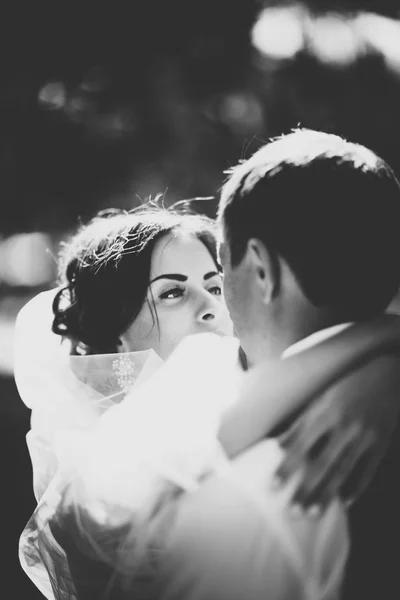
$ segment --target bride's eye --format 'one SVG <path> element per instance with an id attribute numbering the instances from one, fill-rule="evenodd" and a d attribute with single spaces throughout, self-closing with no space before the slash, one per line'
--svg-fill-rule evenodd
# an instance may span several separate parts
<path id="1" fill-rule="evenodd" d="M 162 292 L 158 297 L 162 300 L 171 300 L 179 298 L 183 296 L 184 294 L 184 289 L 179 287 L 174 287 Z"/>
<path id="2" fill-rule="evenodd" d="M 213 294 L 214 295 L 220 296 L 222 294 L 222 290 L 221 286 L 217 285 L 215 285 L 208 289 L 209 293 Z"/>

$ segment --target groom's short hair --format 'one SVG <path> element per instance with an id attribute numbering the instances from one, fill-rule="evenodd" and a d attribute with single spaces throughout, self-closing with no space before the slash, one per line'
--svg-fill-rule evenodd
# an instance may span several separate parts
<path id="1" fill-rule="evenodd" d="M 397 293 L 400 282 L 400 186 L 393 172 L 387 163 L 370 150 L 358 144 L 350 143 L 335 135 L 303 129 L 298 129 L 265 145 L 250 158 L 230 171 L 230 177 L 222 189 L 219 210 L 219 220 L 224 230 L 234 268 L 242 261 L 250 237 L 260 239 L 273 255 L 282 257 L 290 267 L 306 297 L 316 306 L 335 308 L 352 319 L 368 318 L 383 311 Z"/>

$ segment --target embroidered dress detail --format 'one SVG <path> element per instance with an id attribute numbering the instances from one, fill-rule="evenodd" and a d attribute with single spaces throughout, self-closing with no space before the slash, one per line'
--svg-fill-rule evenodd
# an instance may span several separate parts
<path id="1" fill-rule="evenodd" d="M 127 393 L 127 392 L 135 382 L 135 364 L 131 357 L 124 354 L 120 354 L 114 361 L 113 359 L 112 367 L 117 379 L 118 384 L 123 392 Z"/>

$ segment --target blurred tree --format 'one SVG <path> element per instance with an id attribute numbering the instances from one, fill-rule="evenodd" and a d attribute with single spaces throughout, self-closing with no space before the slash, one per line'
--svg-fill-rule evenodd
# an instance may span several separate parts
<path id="1" fill-rule="evenodd" d="M 61 232 L 105 206 L 132 207 L 148 195 L 166 191 L 166 204 L 185 197 L 215 194 L 223 181 L 223 171 L 272 136 L 299 124 L 334 131 L 370 145 L 398 168 L 398 113 L 399 81 L 378 56 L 364 56 L 348 67 L 327 66 L 311 55 L 307 48 L 290 61 L 261 61 L 249 42 L 251 29 L 262 7 L 288 3 L 251 0 L 205 0 L 198 2 L 183 0 L 138 0 L 134 2 L 70 2 L 64 6 L 47 0 L 29 4 L 16 0 L 3 4 L 0 31 L 1 88 L 0 93 L 0 191 L 2 210 L 0 232 L 39 230 Z M 314 12 L 336 9 L 354 11 L 359 9 L 376 10 L 394 16 L 398 10 L 395 2 L 360 0 L 323 1 L 309 0 L 307 7 Z M 214 215 L 215 203 L 209 203 L 205 211 Z"/>
<path id="2" fill-rule="evenodd" d="M 177 1 L 164 2 L 152 0 L 98 4 L 93 2 L 69 3 L 61 11 L 59 5 L 43 0 L 27 7 L 14 1 L 3 20 L 2 57 L 7 56 L 0 97 L 0 192 L 4 209 L 0 229 L 6 232 L 39 228 L 52 230 L 75 222 L 78 214 L 85 217 L 102 205 L 133 205 L 136 194 L 156 193 L 168 188 L 172 201 L 179 197 L 210 193 L 220 182 L 222 171 L 230 157 L 236 157 L 229 127 L 210 121 L 203 109 L 212 96 L 239 86 L 247 71 L 249 55 L 248 33 L 255 15 L 255 3 L 250 1 L 206 0 L 200 3 Z"/>

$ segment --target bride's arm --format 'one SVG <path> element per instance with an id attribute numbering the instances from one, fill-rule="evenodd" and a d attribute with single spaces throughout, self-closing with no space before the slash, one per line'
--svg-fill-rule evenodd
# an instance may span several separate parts
<path id="1" fill-rule="evenodd" d="M 386 314 L 372 321 L 354 325 L 334 336 L 306 350 L 284 360 L 270 361 L 251 370 L 244 378 L 239 401 L 227 410 L 223 416 L 219 432 L 219 439 L 227 454 L 232 457 L 272 432 L 274 428 L 292 414 L 298 411 L 340 377 L 361 365 L 374 356 L 400 349 L 400 317 Z"/>

